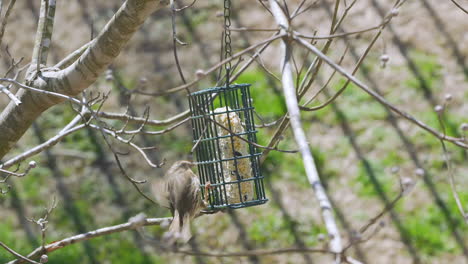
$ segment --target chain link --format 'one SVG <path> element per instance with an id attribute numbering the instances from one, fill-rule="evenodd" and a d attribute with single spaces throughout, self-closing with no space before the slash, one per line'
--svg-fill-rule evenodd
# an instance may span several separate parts
<path id="1" fill-rule="evenodd" d="M 224 0 L 224 27 L 225 25 L 224 32 L 224 47 L 225 51 L 224 58 L 226 59 L 231 57 L 232 55 L 231 38 L 231 32 L 230 30 L 231 22 L 230 18 L 231 14 L 231 1 L 229 0 Z M 229 78 L 231 67 L 231 62 L 227 62 L 225 65 L 226 75 L 226 85 L 229 85 Z"/>

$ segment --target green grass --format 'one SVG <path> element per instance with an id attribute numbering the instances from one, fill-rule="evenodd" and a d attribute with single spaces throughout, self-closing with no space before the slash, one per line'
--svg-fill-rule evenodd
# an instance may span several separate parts
<path id="1" fill-rule="evenodd" d="M 274 170 L 267 172 L 265 170 L 264 174 L 267 173 L 265 176 L 272 180 L 282 177 L 296 184 L 298 188 L 305 189 L 309 188 L 307 177 L 305 172 L 301 156 L 299 153 L 291 154 L 287 154 L 279 152 L 273 151 L 269 153 L 265 166 L 269 164 L 274 165 Z"/>
<path id="2" fill-rule="evenodd" d="M 437 61 L 437 56 L 421 52 L 413 49 L 410 55 L 413 60 L 418 68 L 419 72 L 422 74 L 422 78 L 430 90 L 434 93 L 440 90 L 438 87 L 441 87 L 440 82 L 441 82 L 442 72 L 443 67 Z M 408 87 L 416 89 L 420 89 L 420 81 L 416 77 L 412 77 L 404 82 Z"/>
<path id="3" fill-rule="evenodd" d="M 311 247 L 313 247 L 321 244 L 326 242 L 320 240 L 320 235 L 324 235 L 326 239 L 327 229 L 323 226 L 316 225 L 312 224 L 312 226 L 308 228 L 304 234 L 301 235 L 306 238 L 305 239 L 306 246 Z"/>
<path id="4" fill-rule="evenodd" d="M 383 167 L 385 168 L 389 168 L 400 165 L 404 164 L 407 161 L 405 157 L 402 156 L 402 154 L 399 149 L 394 149 L 394 150 L 386 152 L 385 155 L 385 156 L 381 161 Z"/>
<path id="5" fill-rule="evenodd" d="M 366 120 L 366 122 L 372 122 L 375 120 L 385 120 L 387 115 L 385 109 L 374 99 L 369 95 L 359 88 L 353 84 L 349 84 L 348 86 L 342 95 L 341 98 L 337 99 L 340 105 L 341 110 L 346 112 L 347 120 L 351 123 Z M 338 90 L 342 85 L 346 81 L 342 79 L 335 85 L 334 90 Z"/>
<path id="6" fill-rule="evenodd" d="M 32 246 L 28 244 L 27 240 L 24 236 L 24 234 L 20 231 L 15 232 L 11 232 L 11 230 L 17 230 L 17 226 L 16 226 L 9 220 L 8 219 L 0 221 L 0 241 L 16 251 L 21 254 L 26 254 L 33 250 Z M 15 258 L 8 252 L 2 248 L 0 248 L 0 263 L 5 263 L 11 260 Z"/>
<path id="7" fill-rule="evenodd" d="M 439 209 L 432 205 L 423 208 L 419 207 L 413 214 L 408 215 L 405 219 L 405 226 L 409 232 L 412 239 L 419 252 L 420 252 L 428 256 L 435 256 L 439 254 L 454 254 L 459 252 L 447 223 Z"/>
<path id="8" fill-rule="evenodd" d="M 257 111 L 261 116 L 269 119 L 278 118 L 286 112 L 286 108 L 282 94 L 280 96 L 274 92 L 274 88 L 269 85 L 264 73 L 257 70 L 252 70 L 242 74 L 236 82 L 237 83 L 247 83 L 251 84 L 251 95 L 253 99 L 253 104 Z"/>
<path id="9" fill-rule="evenodd" d="M 88 262 L 88 258 L 83 249 L 81 244 L 74 244 L 76 245 L 71 245 L 49 254 L 49 260 L 47 263 L 51 264 L 70 263 L 79 263 Z"/>
<path id="10" fill-rule="evenodd" d="M 379 193 L 376 189 L 378 185 L 383 192 L 387 194 L 387 196 L 391 194 L 392 186 L 398 183 L 395 175 L 395 181 L 391 179 L 391 175 L 388 174 L 385 170 L 385 168 L 380 161 L 368 161 L 369 167 L 370 168 L 366 168 L 365 164 L 362 162 L 359 163 L 359 167 L 356 184 L 358 185 L 359 192 L 358 193 L 362 196 L 367 197 L 371 197 L 379 195 Z M 375 179 L 370 176 L 369 170 L 373 171 Z"/>
<path id="11" fill-rule="evenodd" d="M 191 137 L 186 137 L 182 138 L 176 135 L 172 134 L 167 134 L 160 138 L 163 143 L 159 143 L 162 145 L 159 149 L 164 149 L 169 150 L 173 153 L 188 153 L 191 151 L 192 147 L 192 142 L 193 138 Z"/>
<path id="12" fill-rule="evenodd" d="M 111 263 L 132 263 L 145 264 L 156 263 L 154 264 L 165 263 L 163 259 L 155 254 L 151 257 L 144 255 L 135 244 L 130 232 L 123 233 L 113 234 L 103 237 L 92 240 L 92 247 L 96 249 L 101 248 L 98 253 L 97 258 L 103 261 L 105 260 Z M 103 249 L 102 245 L 106 245 Z"/>
<path id="13" fill-rule="evenodd" d="M 292 235 L 288 230 L 288 226 L 286 222 L 280 215 L 273 213 L 269 213 L 260 217 L 258 221 L 252 222 L 247 228 L 250 239 L 254 242 L 256 246 L 260 247 L 269 245 L 272 241 L 279 242 L 284 245 L 290 245 L 293 243 L 293 239 Z"/>

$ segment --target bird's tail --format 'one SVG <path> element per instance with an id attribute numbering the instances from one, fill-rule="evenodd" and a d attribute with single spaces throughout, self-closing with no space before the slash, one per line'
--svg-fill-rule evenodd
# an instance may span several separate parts
<path id="1" fill-rule="evenodd" d="M 189 214 L 185 214 L 183 218 L 183 222 L 180 233 L 180 241 L 183 243 L 187 243 L 190 239 L 192 235 L 191 236 L 190 220 L 190 216 Z"/>
<path id="2" fill-rule="evenodd" d="M 181 226 L 180 220 L 180 216 L 178 211 L 176 210 L 175 209 L 173 219 L 169 227 L 169 232 L 175 234 L 181 233 L 180 232 L 181 229 L 180 224 Z"/>
<path id="3" fill-rule="evenodd" d="M 174 242 L 186 243 L 190 240 L 191 236 L 190 223 L 190 216 L 189 214 L 185 214 L 182 219 L 181 223 L 180 218 L 179 211 L 175 210 L 173 219 L 169 227 L 169 231 L 168 232 L 165 236 L 169 238 L 169 243 L 176 243 Z"/>

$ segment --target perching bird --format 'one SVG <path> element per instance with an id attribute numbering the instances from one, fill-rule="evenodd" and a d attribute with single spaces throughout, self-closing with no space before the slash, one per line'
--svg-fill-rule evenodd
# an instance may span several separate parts
<path id="1" fill-rule="evenodd" d="M 191 162 L 187 161 L 176 161 L 166 173 L 162 181 L 153 183 L 153 191 L 156 197 L 157 202 L 162 206 L 170 209 L 173 216 L 173 219 L 169 227 L 169 231 L 163 236 L 170 245 L 176 242 L 186 243 L 191 238 L 190 223 L 202 209 L 206 208 L 208 195 L 207 194 L 205 200 L 201 200 L 200 186 L 200 182 L 197 175 L 190 169 L 195 165 Z M 205 186 L 205 190 L 211 187 L 209 182 Z"/>

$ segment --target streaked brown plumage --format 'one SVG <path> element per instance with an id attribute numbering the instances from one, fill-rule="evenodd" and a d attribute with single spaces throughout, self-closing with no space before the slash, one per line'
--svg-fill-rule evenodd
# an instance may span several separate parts
<path id="1" fill-rule="evenodd" d="M 186 243 L 191 238 L 190 225 L 191 220 L 196 217 L 202 209 L 206 207 L 206 201 L 201 200 L 200 185 L 198 177 L 190 168 L 195 165 L 188 161 L 177 161 L 169 169 L 162 180 L 153 184 L 153 191 L 159 204 L 170 209 L 173 216 L 173 219 L 169 227 L 169 231 L 165 235 L 168 243 L 172 244 L 176 242 Z"/>

